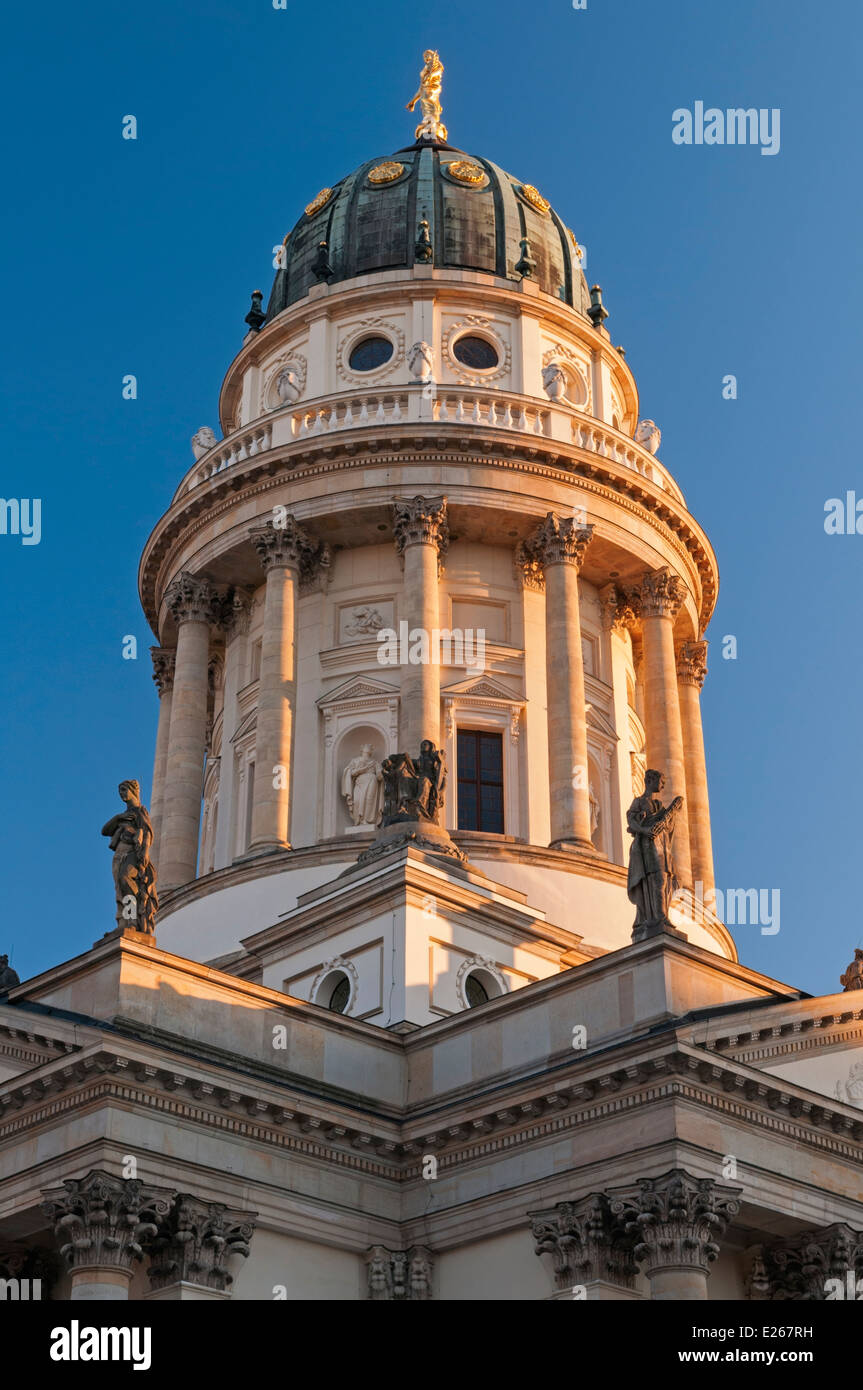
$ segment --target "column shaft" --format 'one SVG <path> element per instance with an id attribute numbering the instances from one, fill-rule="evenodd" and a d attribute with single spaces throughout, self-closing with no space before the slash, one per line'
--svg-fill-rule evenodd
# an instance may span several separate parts
<path id="1" fill-rule="evenodd" d="M 175 596 L 175 614 L 179 622 L 161 827 L 160 876 L 165 889 L 178 886 L 194 878 L 197 864 L 207 727 L 208 688 L 209 621 L 203 603 L 211 597 L 209 586 L 197 582 L 195 594 L 189 602 L 180 594 Z"/>
<path id="2" fill-rule="evenodd" d="M 440 668 L 435 653 L 429 648 L 430 661 L 404 665 L 401 674 L 402 707 L 400 720 L 401 746 L 412 755 L 418 751 L 422 740 L 429 739 L 438 747 L 440 736 Z M 433 632 L 440 628 L 437 547 L 433 544 L 409 544 L 404 551 L 404 588 L 405 612 L 409 633 L 419 630 L 427 634 L 426 641 L 431 644 Z"/>
<path id="3" fill-rule="evenodd" d="M 152 862 L 158 866 L 158 858 L 169 745 L 171 712 L 173 699 L 174 651 L 160 648 L 150 648 L 154 667 L 154 677 L 159 693 L 159 711 L 150 808 L 150 814 L 154 837 L 151 855 Z"/>
<path id="4" fill-rule="evenodd" d="M 643 646 L 643 678 L 645 713 L 646 751 L 648 766 L 664 774 L 666 798 L 669 802 L 678 795 L 684 797 L 684 805 L 677 818 L 673 844 L 674 861 L 677 879 L 681 886 L 692 889 L 692 877 L 690 856 L 686 773 L 673 632 L 673 619 L 686 593 L 682 582 L 664 570 L 644 577 L 640 590 Z"/>
<path id="5" fill-rule="evenodd" d="M 227 630 L 224 678 L 224 696 L 221 747 L 221 764 L 218 800 L 219 808 L 216 836 L 214 867 L 218 869 L 230 865 L 233 859 L 236 830 L 234 816 L 236 759 L 232 741 L 237 728 L 237 697 L 240 685 L 240 666 L 245 653 L 245 638 L 249 617 L 249 602 L 239 604 L 235 599 L 233 619 Z"/>
<path id="6" fill-rule="evenodd" d="M 445 497 L 428 498 L 417 496 L 410 499 L 397 499 L 393 505 L 396 548 L 404 561 L 403 595 L 405 619 L 409 637 L 408 652 L 422 659 L 409 661 L 401 667 L 400 749 L 415 757 L 423 740 L 428 739 L 437 747 L 440 740 L 440 673 L 437 635 L 440 627 L 439 596 L 440 561 L 448 546 L 447 501 Z"/>
<path id="7" fill-rule="evenodd" d="M 706 642 L 684 644 L 678 658 L 679 693 L 683 739 L 692 876 L 694 888 L 701 882 L 704 901 L 713 902 L 711 895 L 715 887 L 706 762 L 700 704 L 700 691 L 706 672 Z"/>
<path id="8" fill-rule="evenodd" d="M 272 563 L 267 573 L 258 703 L 254 790 L 250 849 L 289 848 L 292 738 L 296 692 L 296 664 L 295 641 L 297 589 L 297 568 L 290 564 Z"/>
<path id="9" fill-rule="evenodd" d="M 578 586 L 578 567 L 569 561 L 546 564 L 546 652 L 551 830 L 551 844 L 559 847 L 573 844 L 591 847 L 587 729 Z"/>

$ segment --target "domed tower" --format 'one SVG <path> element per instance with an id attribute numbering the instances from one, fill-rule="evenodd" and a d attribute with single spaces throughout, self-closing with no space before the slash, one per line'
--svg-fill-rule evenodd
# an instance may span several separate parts
<path id="1" fill-rule="evenodd" d="M 160 946 L 385 1027 L 418 1026 L 630 943 L 634 909 L 627 895 L 628 809 L 650 766 L 666 775 L 665 798 L 684 797 L 673 840 L 677 878 L 691 893 L 671 918 L 693 944 L 736 960 L 731 937 L 708 907 L 714 877 L 699 697 L 718 575 L 712 549 L 657 452 L 660 431 L 639 417 L 638 390 L 621 348 L 612 346 L 599 287 L 587 288 L 575 233 L 536 188 L 482 158 L 451 146 L 427 91 L 415 144 L 374 158 L 311 199 L 281 246 L 267 308 L 256 291 L 242 348 L 227 372 L 220 395 L 221 441 L 206 429 L 194 436 L 195 461 L 147 543 L 140 567 L 140 596 L 159 644 L 153 651 L 160 711 L 152 800 L 162 902 Z M 405 753 L 415 773 L 421 745 L 440 751 L 440 842 L 384 836 L 386 775 Z"/>

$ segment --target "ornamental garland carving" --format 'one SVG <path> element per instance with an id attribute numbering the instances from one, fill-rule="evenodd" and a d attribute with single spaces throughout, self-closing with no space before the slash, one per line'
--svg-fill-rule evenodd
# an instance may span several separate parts
<path id="1" fill-rule="evenodd" d="M 337 373 L 340 378 L 352 384 L 364 384 L 375 383 L 385 376 L 405 358 L 405 333 L 400 325 L 380 316 L 370 316 L 345 328 L 340 338 L 336 356 Z M 390 337 L 394 346 L 393 356 L 372 371 L 357 373 L 350 368 L 349 359 L 353 347 L 364 337 L 373 335 L 377 331 L 381 337 Z"/>
<path id="2" fill-rule="evenodd" d="M 493 320 L 485 315 L 474 314 L 465 316 L 457 322 L 450 325 L 443 337 L 442 346 L 442 356 L 454 374 L 470 385 L 485 385 L 503 378 L 510 372 L 512 359 L 511 348 L 493 325 Z M 478 374 L 455 357 L 452 351 L 452 343 L 471 327 L 479 330 L 479 335 L 488 337 L 498 350 L 499 364 L 496 370 Z"/>

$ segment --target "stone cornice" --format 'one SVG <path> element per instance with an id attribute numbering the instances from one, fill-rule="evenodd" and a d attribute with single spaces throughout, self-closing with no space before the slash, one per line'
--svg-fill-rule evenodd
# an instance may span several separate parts
<path id="1" fill-rule="evenodd" d="M 435 1153 L 442 1171 L 652 1104 L 672 1100 L 694 1104 L 744 1125 L 857 1164 L 863 1159 L 863 1112 L 768 1074 L 711 1057 L 680 1042 L 679 1031 L 647 1043 L 643 1037 L 580 1059 L 572 1056 L 491 1088 L 483 1081 L 481 1103 L 471 1105 L 468 1085 L 456 1097 L 427 1106 L 425 1115 L 384 1116 L 380 1106 L 375 1113 L 364 1096 L 351 1103 L 300 1092 L 287 1076 L 256 1077 L 190 1057 L 170 1056 L 161 1041 L 111 1039 L 66 1063 L 52 1063 L 6 1083 L 0 1090 L 0 1141 L 26 1134 L 84 1106 L 112 1102 L 140 1107 L 247 1139 L 280 1147 L 373 1175 L 409 1182 L 420 1177 L 422 1154 Z M 409 1045 L 411 1037 L 393 1036 L 394 1044 Z"/>
<path id="2" fill-rule="evenodd" d="M 286 483 L 357 470 L 359 484 L 368 470 L 410 466 L 413 451 L 417 468 L 424 469 L 432 462 L 459 468 L 475 464 L 568 484 L 577 481 L 579 492 L 611 501 L 653 529 L 677 555 L 683 572 L 698 576 L 696 586 L 700 599 L 699 624 L 705 629 L 715 603 L 719 576 L 712 550 L 703 530 L 682 504 L 640 474 L 579 448 L 532 436 L 529 444 L 478 433 L 474 451 L 441 452 L 441 428 L 436 425 L 412 425 L 402 453 L 393 451 L 391 431 L 385 440 L 350 439 L 350 432 L 342 432 L 335 443 L 325 435 L 319 440 L 304 440 L 256 455 L 181 497 L 158 522 L 145 545 L 139 569 L 139 593 L 149 622 L 158 636 L 157 595 L 196 532 L 235 509 L 239 503 L 263 496 Z M 315 503 L 302 502 L 294 508 L 302 524 L 319 519 Z M 455 503 L 459 489 L 448 485 L 451 506 Z M 323 516 L 329 504 L 323 496 L 320 500 Z M 242 542 L 240 532 L 231 544 Z"/>

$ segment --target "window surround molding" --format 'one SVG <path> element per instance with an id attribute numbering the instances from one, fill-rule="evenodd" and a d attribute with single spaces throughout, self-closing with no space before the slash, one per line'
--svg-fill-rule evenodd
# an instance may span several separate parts
<path id="1" fill-rule="evenodd" d="M 519 740 L 526 703 L 525 698 L 514 696 L 487 675 L 476 679 L 461 682 L 442 691 L 444 710 L 444 745 L 450 772 L 446 810 L 447 829 L 458 830 L 458 790 L 457 737 L 459 729 L 502 733 L 504 835 L 520 836 L 520 773 Z"/>

